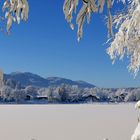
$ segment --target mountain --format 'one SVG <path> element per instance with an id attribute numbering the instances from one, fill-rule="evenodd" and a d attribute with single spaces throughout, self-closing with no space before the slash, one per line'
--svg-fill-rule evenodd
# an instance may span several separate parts
<path id="1" fill-rule="evenodd" d="M 72 85 L 70 86 L 74 85 L 77 86 L 81 88 L 91 88 L 95 87 L 95 86 L 89 83 L 82 81 L 75 81 L 68 79 L 57 77 L 52 77 L 44 78 L 38 75 L 32 73 L 26 72 L 14 72 L 10 74 L 4 74 L 4 76 L 5 80 L 10 79 L 21 83 L 21 85 L 26 86 L 30 85 L 40 87 L 58 86 L 62 85 L 63 84 Z"/>
<path id="2" fill-rule="evenodd" d="M 48 81 L 45 79 L 35 74 L 30 73 L 26 72 L 22 73 L 23 72 L 14 72 L 10 74 L 4 74 L 4 78 L 5 80 L 10 79 L 21 83 L 21 85 L 26 86 L 31 85 L 41 87 L 45 87 L 49 86 Z"/>

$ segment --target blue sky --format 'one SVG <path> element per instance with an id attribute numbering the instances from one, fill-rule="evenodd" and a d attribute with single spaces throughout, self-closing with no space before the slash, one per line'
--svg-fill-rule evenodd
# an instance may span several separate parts
<path id="1" fill-rule="evenodd" d="M 106 26 L 103 21 L 105 16 L 101 15 L 93 15 L 91 22 L 88 26 L 86 24 L 84 27 L 84 35 L 82 40 L 78 44 L 76 36 L 77 36 L 76 30 L 72 31 L 69 27 L 64 18 L 62 7 L 63 5 L 63 0 L 59 1 L 41 0 L 42 1 L 34 0 L 29 0 L 30 7 L 30 11 L 29 20 L 27 23 L 22 23 L 19 25 L 15 25 L 13 26 L 11 35 L 9 36 L 2 32 L 0 35 L 1 40 L 0 47 L 0 68 L 6 73 L 10 73 L 16 71 L 28 72 L 32 72 L 40 75 L 45 77 L 54 76 L 69 78 L 73 80 L 84 80 L 94 84 L 100 87 L 135 87 L 139 86 L 140 80 L 140 75 L 139 73 L 135 80 L 132 75 L 128 71 L 126 67 L 129 62 L 128 60 L 118 61 L 113 66 L 109 57 L 106 52 L 107 45 L 103 45 L 107 39 L 107 31 Z"/>

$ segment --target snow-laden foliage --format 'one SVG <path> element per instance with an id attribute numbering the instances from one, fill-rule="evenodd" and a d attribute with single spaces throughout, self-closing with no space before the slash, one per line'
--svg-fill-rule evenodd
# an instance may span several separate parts
<path id="1" fill-rule="evenodd" d="M 112 6 L 112 1 L 110 0 L 83 0 L 83 5 L 80 10 L 77 16 L 76 22 L 78 26 L 78 33 L 77 31 L 78 40 L 79 42 L 82 37 L 83 33 L 83 25 L 86 17 L 87 17 L 87 21 L 89 24 L 90 20 L 91 13 L 97 13 L 99 10 L 100 14 L 103 10 L 103 8 L 105 4 L 106 3 L 108 10 L 108 23 L 109 33 L 112 34 L 112 19 L 111 15 L 110 10 Z M 74 10 L 76 14 L 76 7 L 78 6 L 79 0 L 65 0 L 64 4 L 63 9 L 65 16 L 66 19 L 70 25 L 71 28 L 74 29 L 74 25 L 72 23 L 72 15 Z"/>
<path id="2" fill-rule="evenodd" d="M 65 16 L 66 19 L 73 31 L 74 27 L 73 23 L 72 25 L 73 10 L 76 14 L 76 9 L 78 5 L 80 2 L 81 1 L 83 2 L 82 6 L 78 14 L 77 13 L 77 17 L 76 22 L 78 26 L 78 31 L 77 33 L 78 39 L 79 42 L 83 35 L 83 25 L 86 17 L 87 19 L 88 24 L 90 22 L 90 18 L 92 13 L 102 13 L 105 5 L 106 5 L 108 14 L 108 21 L 107 25 L 109 33 L 109 35 L 113 36 L 112 26 L 112 22 L 111 9 L 113 5 L 114 1 L 115 0 L 65 0 L 64 4 L 63 9 Z M 121 2 L 125 3 L 125 0 L 117 0 L 117 2 L 118 2 L 122 1 Z"/>
<path id="3" fill-rule="evenodd" d="M 129 71 L 131 71 L 136 75 L 139 70 L 140 64 L 140 1 L 138 0 L 132 0 L 134 1 L 129 1 L 129 5 L 127 10 L 126 13 L 120 13 L 120 14 L 115 16 L 114 19 L 114 23 L 117 30 L 117 32 L 114 37 L 111 43 L 109 49 L 108 47 L 107 52 L 110 56 L 110 57 L 113 61 L 114 62 L 117 58 L 118 56 L 121 60 L 126 54 L 129 58 L 130 56 L 130 63 L 128 67 Z"/>
<path id="4" fill-rule="evenodd" d="M 5 12 L 5 17 L 7 20 L 7 25 L 6 29 L 8 33 L 9 32 L 13 22 L 17 22 L 19 24 L 21 20 L 22 20 L 26 21 L 28 18 L 29 8 L 28 1 L 26 0 L 5 0 L 2 8 L 3 12 Z"/>

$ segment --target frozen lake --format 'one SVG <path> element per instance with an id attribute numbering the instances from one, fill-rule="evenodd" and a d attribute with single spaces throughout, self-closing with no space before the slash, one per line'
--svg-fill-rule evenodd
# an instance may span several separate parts
<path id="1" fill-rule="evenodd" d="M 134 104 L 126 104 L 112 105 L 102 104 L 104 105 L 98 104 L 94 104 L 90 105 L 0 105 L 0 140 L 29 140 L 33 139 L 40 140 L 103 140 L 103 138 L 109 138 L 109 140 L 130 140 L 131 135 L 133 132 L 137 124 L 137 113 L 134 108 Z"/>

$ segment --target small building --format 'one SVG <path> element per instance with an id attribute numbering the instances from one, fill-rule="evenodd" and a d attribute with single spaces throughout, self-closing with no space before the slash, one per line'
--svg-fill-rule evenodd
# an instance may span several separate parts
<path id="1" fill-rule="evenodd" d="M 48 100 L 48 97 L 47 96 L 39 95 L 35 97 L 37 98 L 35 99 L 40 100 Z"/>
<path id="2" fill-rule="evenodd" d="M 100 98 L 98 96 L 94 95 L 87 95 L 83 97 L 85 102 L 99 102 Z"/>
<path id="3" fill-rule="evenodd" d="M 36 99 L 37 96 L 34 94 L 26 94 L 26 100 L 31 100 Z"/>

